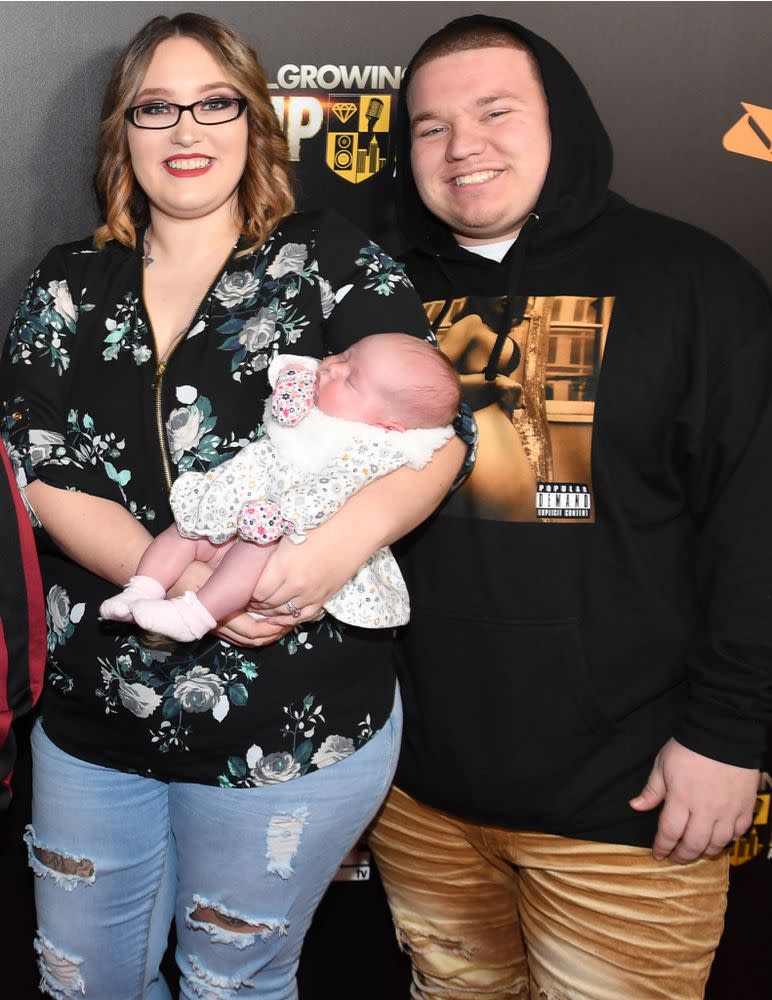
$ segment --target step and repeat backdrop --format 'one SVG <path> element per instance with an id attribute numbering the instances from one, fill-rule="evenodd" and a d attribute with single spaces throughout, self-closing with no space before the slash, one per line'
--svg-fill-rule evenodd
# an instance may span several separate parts
<path id="1" fill-rule="evenodd" d="M 390 156 L 402 70 L 422 40 L 453 17 L 479 12 L 515 19 L 551 40 L 570 60 L 589 89 L 616 148 L 613 187 L 634 202 L 703 227 L 735 247 L 772 282 L 772 75 L 769 70 L 772 3 L 419 2 L 9 3 L 0 5 L 0 128 L 3 134 L 0 170 L 0 336 L 4 336 L 28 274 L 50 245 L 85 236 L 95 226 L 96 210 L 91 187 L 100 103 L 112 63 L 129 38 L 152 16 L 194 10 L 218 18 L 243 33 L 258 50 L 271 82 L 274 108 L 290 143 L 301 207 L 331 205 L 374 236 L 396 246 L 390 211 Z M 326 896 L 308 939 L 300 971 L 303 1000 L 326 997 L 407 999 L 407 966 L 396 947 L 377 877 L 364 844 L 350 858 Z M 708 988 L 711 1000 L 770 996 L 772 977 L 766 933 L 772 909 L 771 764 L 760 784 L 754 825 L 735 847 L 727 928 Z M 16 997 L 36 996 L 31 955 L 31 888 L 22 856 L 8 836 L 1 860 L 0 884 L 13 886 L 23 916 L 14 922 L 18 944 L 11 956 L 31 985 Z M 9 829 L 20 827 L 29 808 L 24 755 Z"/>

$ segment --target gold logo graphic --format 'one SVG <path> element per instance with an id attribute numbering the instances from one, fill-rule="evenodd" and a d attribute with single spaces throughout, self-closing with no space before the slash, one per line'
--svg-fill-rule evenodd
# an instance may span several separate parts
<path id="1" fill-rule="evenodd" d="M 768 848 L 770 841 L 770 802 L 772 795 L 769 791 L 760 792 L 757 796 L 752 824 L 748 831 L 736 840 L 732 846 L 730 854 L 730 863 L 734 866 L 739 866 L 752 860 Z"/>
<path id="2" fill-rule="evenodd" d="M 723 147 L 732 152 L 772 162 L 772 109 L 757 106 L 744 102 L 740 102 L 746 113 L 726 133 L 723 138 Z"/>
<path id="3" fill-rule="evenodd" d="M 327 121 L 326 164 L 340 177 L 348 182 L 356 184 L 366 180 L 382 169 L 388 159 L 389 139 L 389 129 L 391 117 L 391 96 L 382 94 L 330 94 Z"/>
<path id="4" fill-rule="evenodd" d="M 344 126 L 354 114 L 356 114 L 358 109 L 356 104 L 352 102 L 336 102 L 331 105 L 331 110 Z"/>

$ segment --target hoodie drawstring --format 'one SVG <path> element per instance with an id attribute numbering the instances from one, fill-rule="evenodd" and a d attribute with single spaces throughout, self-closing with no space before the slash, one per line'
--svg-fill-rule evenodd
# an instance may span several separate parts
<path id="1" fill-rule="evenodd" d="M 527 246 L 535 226 L 539 221 L 539 216 L 531 212 L 523 226 L 511 251 L 508 264 L 507 285 L 507 292 L 503 310 L 498 325 L 496 340 L 483 373 L 486 382 L 493 382 L 496 378 L 503 349 L 513 327 L 518 325 L 522 321 L 527 303 L 527 297 L 516 296 L 524 266 Z"/>
<path id="2" fill-rule="evenodd" d="M 436 336 L 438 330 L 446 316 L 448 310 L 452 303 L 452 295 L 453 283 L 448 270 L 445 266 L 440 252 L 434 246 L 430 234 L 426 234 L 426 243 L 432 250 L 432 255 L 435 263 L 444 281 L 449 293 L 449 297 L 443 298 L 442 304 L 430 326 L 432 333 Z"/>

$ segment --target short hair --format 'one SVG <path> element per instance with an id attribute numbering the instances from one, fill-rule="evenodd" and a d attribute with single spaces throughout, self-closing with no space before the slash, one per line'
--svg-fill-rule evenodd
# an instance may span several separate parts
<path id="1" fill-rule="evenodd" d="M 250 244 L 244 252 L 255 250 L 263 244 L 277 224 L 294 210 L 295 204 L 291 183 L 288 147 L 270 100 L 266 75 L 254 51 L 239 34 L 214 19 L 195 13 L 182 13 L 171 19 L 161 16 L 153 18 L 135 35 L 117 61 L 107 88 L 102 109 L 98 163 L 94 183 L 104 222 L 94 233 L 94 244 L 99 249 L 113 239 L 127 246 L 136 246 L 136 229 L 150 220 L 147 199 L 137 183 L 132 170 L 124 115 L 140 85 L 158 45 L 169 38 L 184 37 L 195 39 L 215 58 L 232 84 L 247 101 L 248 145 L 247 161 L 238 189 L 238 200 L 244 221 L 242 231 Z"/>
<path id="2" fill-rule="evenodd" d="M 399 346 L 411 353 L 411 378 L 394 393 L 394 402 L 401 420 L 407 426 L 415 428 L 444 427 L 453 422 L 459 410 L 461 398 L 461 387 L 459 377 L 451 361 L 440 349 L 426 341 L 403 335 L 405 341 Z"/>
<path id="3" fill-rule="evenodd" d="M 419 68 L 436 59 L 459 52 L 484 48 L 503 47 L 512 48 L 525 53 L 528 57 L 536 79 L 544 86 L 538 61 L 531 47 L 517 35 L 502 26 L 484 24 L 452 23 L 447 27 L 430 38 L 418 52 L 410 68 L 411 79 Z"/>

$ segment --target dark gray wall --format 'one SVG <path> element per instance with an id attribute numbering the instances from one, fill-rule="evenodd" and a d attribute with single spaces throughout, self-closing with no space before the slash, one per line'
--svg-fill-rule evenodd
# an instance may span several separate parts
<path id="1" fill-rule="evenodd" d="M 108 71 L 118 51 L 144 22 L 156 14 L 195 10 L 217 17 L 244 33 L 256 47 L 272 80 L 283 63 L 403 65 L 423 38 L 452 17 L 477 11 L 512 17 L 550 38 L 571 60 L 589 88 L 616 146 L 615 188 L 633 201 L 700 225 L 731 243 L 772 280 L 772 153 L 766 161 L 724 151 L 721 138 L 742 113 L 740 100 L 772 109 L 772 75 L 769 68 L 772 9 L 771 3 L 460 2 L 452 3 L 259 3 L 11 3 L 0 4 L 0 129 L 2 133 L 0 219 L 0 337 L 5 330 L 27 275 L 49 245 L 86 235 L 96 219 L 89 181 L 94 166 L 95 124 Z M 316 144 L 300 165 L 305 203 L 332 198 L 364 222 L 372 221 L 365 200 L 380 187 L 368 181 L 355 188 L 327 171 Z"/>

